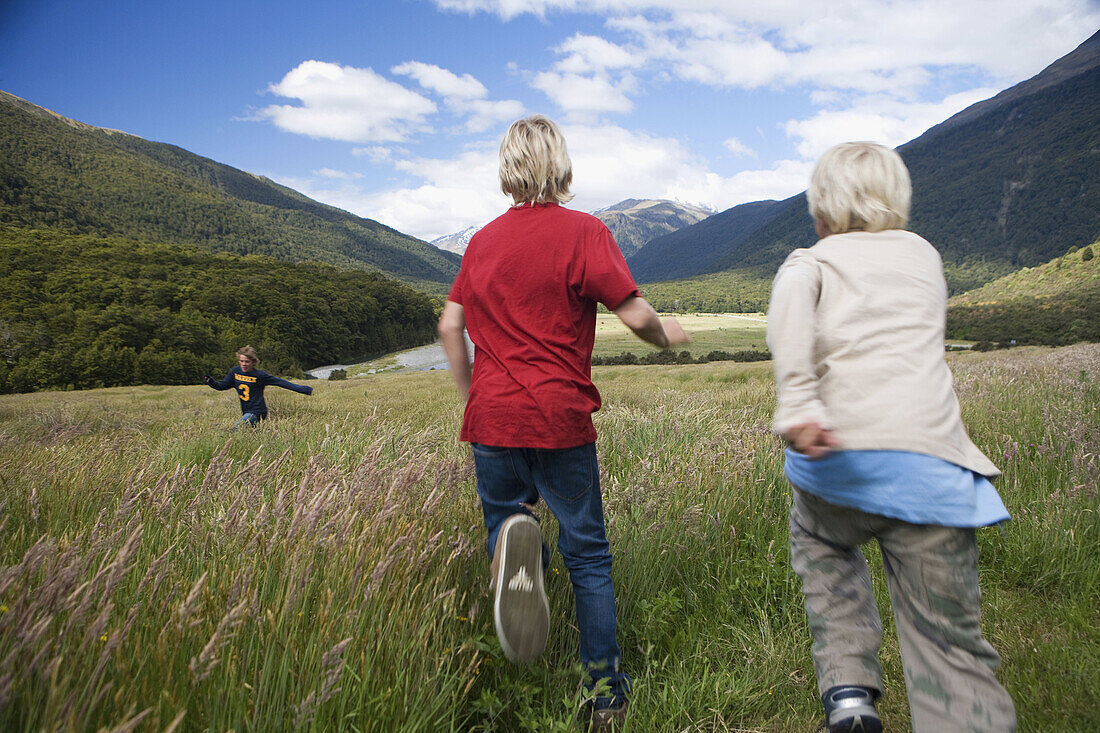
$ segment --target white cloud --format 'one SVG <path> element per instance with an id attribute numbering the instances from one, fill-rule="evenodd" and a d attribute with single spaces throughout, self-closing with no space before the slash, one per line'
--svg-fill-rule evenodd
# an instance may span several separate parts
<path id="1" fill-rule="evenodd" d="M 1100 6 L 1093 0 L 918 0 L 907 2 L 872 0 L 810 4 L 793 0 L 536 0 L 434 0 L 442 10 L 494 13 L 505 20 L 526 13 L 542 17 L 555 13 L 580 13 L 604 15 L 609 29 L 627 35 L 639 45 L 628 52 L 623 45 L 595 36 L 582 36 L 559 71 L 583 71 L 598 67 L 598 59 L 585 49 L 596 49 L 602 40 L 611 58 L 629 58 L 633 68 L 643 63 L 670 68 L 682 78 L 718 86 L 788 85 L 806 82 L 825 87 L 877 92 L 893 88 L 903 94 L 922 82 L 922 69 L 947 67 L 979 69 L 1001 82 L 1012 83 L 1037 73 L 1053 59 L 1065 54 L 1100 24 Z"/>
<path id="2" fill-rule="evenodd" d="M 314 175 L 320 176 L 325 178 L 340 179 L 345 180 L 363 178 L 362 174 L 357 172 L 351 173 L 326 167 L 319 169 L 313 171 Z"/>
<path id="3" fill-rule="evenodd" d="M 450 71 L 437 66 L 420 62 L 410 61 L 392 68 L 391 73 L 410 76 L 418 81 L 422 87 L 436 92 L 448 99 L 467 100 L 482 99 L 488 96 L 488 89 L 480 82 L 469 74 L 458 75 Z"/>
<path id="4" fill-rule="evenodd" d="M 475 133 L 487 131 L 499 123 L 512 120 L 522 115 L 524 111 L 523 104 L 516 100 L 492 101 L 488 99 L 489 91 L 482 83 L 469 74 L 458 75 L 446 69 L 433 65 L 420 62 L 406 62 L 391 69 L 392 73 L 411 76 L 423 87 L 442 96 L 448 109 L 458 115 L 467 117 L 464 127 L 466 132 Z"/>
<path id="5" fill-rule="evenodd" d="M 714 202 L 711 206 L 720 211 L 742 203 L 772 199 L 781 200 L 806 190 L 813 167 L 813 162 L 802 160 L 778 160 L 768 168 L 740 172 L 730 177 L 724 177 L 708 171 L 698 180 L 673 188 L 670 197 L 685 201 Z"/>
<path id="6" fill-rule="evenodd" d="M 543 92 L 567 114 L 583 117 L 589 117 L 603 113 L 619 113 L 631 111 L 634 105 L 626 94 L 634 88 L 633 78 L 628 76 L 617 83 L 602 75 L 583 76 L 573 73 L 562 73 L 549 71 L 536 74 L 531 83 L 533 87 Z"/>
<path id="7" fill-rule="evenodd" d="M 259 111 L 258 118 L 270 120 L 283 130 L 313 137 L 355 142 L 389 142 L 406 140 L 412 133 L 430 130 L 426 116 L 436 111 L 436 105 L 426 98 L 382 77 L 369 68 L 362 69 L 309 59 L 289 72 L 281 81 L 270 86 L 270 91 L 280 96 L 298 99 L 302 105 L 271 105 Z"/>
<path id="8" fill-rule="evenodd" d="M 498 189 L 498 153 L 496 144 L 486 144 L 465 150 L 452 159 L 422 158 L 414 158 L 398 161 L 395 165 L 396 169 L 416 176 L 434 185 L 442 187 L 466 187 Z"/>
<path id="9" fill-rule="evenodd" d="M 467 186 L 444 186 L 431 183 L 391 190 L 368 192 L 355 185 L 331 186 L 328 182 L 282 177 L 275 180 L 319 201 L 380 222 L 397 230 L 427 241 L 462 230 L 473 224 L 482 225 L 507 210 L 508 202 L 500 192 Z"/>
<path id="10" fill-rule="evenodd" d="M 605 113 L 627 113 L 635 107 L 628 95 L 637 89 L 636 79 L 628 70 L 645 64 L 645 57 L 597 36 L 576 33 L 556 48 L 556 53 L 561 57 L 550 70 L 530 75 L 530 85 L 547 95 L 570 119 L 590 121 Z"/>
<path id="11" fill-rule="evenodd" d="M 807 159 L 815 160 L 830 147 L 841 142 L 856 140 L 869 140 L 893 147 L 900 145 L 918 136 L 928 129 L 974 103 L 990 97 L 997 91 L 986 87 L 952 95 L 936 103 L 906 103 L 887 97 L 865 98 L 845 109 L 822 110 L 807 119 L 787 121 L 782 127 L 795 141 L 800 155 Z"/>
<path id="12" fill-rule="evenodd" d="M 636 68 L 644 63 L 645 57 L 600 37 L 577 33 L 558 47 L 557 52 L 566 57 L 555 63 L 555 68 L 559 71 L 568 73 L 581 74 L 596 72 L 603 72 L 609 69 Z"/>
<path id="13" fill-rule="evenodd" d="M 566 126 L 564 130 L 574 165 L 574 206 L 584 210 L 593 210 L 632 197 L 666 198 L 702 204 L 720 211 L 744 202 L 794 195 L 804 189 L 808 180 L 811 164 L 801 161 L 780 161 L 767 170 L 741 172 L 731 176 L 723 176 L 713 171 L 707 162 L 694 155 L 676 139 L 651 135 L 614 126 Z"/>
<path id="14" fill-rule="evenodd" d="M 563 126 L 574 168 L 573 208 L 589 212 L 631 197 L 669 198 L 704 205 L 719 211 L 749 201 L 790 196 L 804 189 L 813 163 L 802 161 L 781 161 L 766 170 L 744 171 L 728 177 L 718 174 L 675 139 L 652 135 L 612 125 L 567 125 Z M 332 178 L 303 180 L 283 177 L 277 180 L 307 195 L 428 241 L 473 225 L 483 225 L 505 211 L 511 201 L 499 191 L 497 146 L 496 141 L 465 150 L 452 158 L 412 158 L 395 161 L 395 170 L 414 179 L 410 185 L 378 192 L 366 192 L 359 183 L 345 180 L 334 186 Z"/>
<path id="15" fill-rule="evenodd" d="M 672 59 L 674 69 L 681 78 L 714 86 L 733 86 L 747 88 L 755 88 L 786 78 L 790 65 L 789 57 L 762 39 L 737 40 L 720 38 L 696 40 L 684 46 Z"/>
<path id="16" fill-rule="evenodd" d="M 395 161 L 395 169 L 419 181 L 405 187 L 369 193 L 356 186 L 331 187 L 310 181 L 294 181 L 294 187 L 311 197 L 381 222 L 398 230 L 428 241 L 463 229 L 473 224 L 484 224 L 505 211 L 510 201 L 500 192 L 497 174 L 498 160 L 496 146 L 487 144 L 466 150 L 450 159 L 412 158 Z"/>
<path id="17" fill-rule="evenodd" d="M 727 138 L 723 143 L 724 147 L 736 156 L 752 157 L 754 158 L 759 157 L 757 153 L 735 137 Z"/>
<path id="18" fill-rule="evenodd" d="M 491 101 L 487 100 L 476 100 L 469 103 L 465 110 L 469 116 L 465 124 L 466 132 L 475 133 L 488 131 L 501 122 L 510 122 L 523 116 L 525 109 L 521 102 L 514 100 Z"/>
<path id="19" fill-rule="evenodd" d="M 351 150 L 352 154 L 359 157 L 367 157 L 371 162 L 376 164 L 392 160 L 394 151 L 390 148 L 382 146 L 368 146 L 366 147 L 356 147 Z"/>

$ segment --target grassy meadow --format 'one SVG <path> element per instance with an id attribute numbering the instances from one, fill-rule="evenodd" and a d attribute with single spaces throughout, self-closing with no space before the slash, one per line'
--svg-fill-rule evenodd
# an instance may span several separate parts
<path id="1" fill-rule="evenodd" d="M 545 656 L 525 668 L 506 663 L 493 633 L 484 541 L 469 450 L 456 440 L 462 407 L 446 372 L 407 372 L 314 384 L 312 398 L 270 388 L 271 419 L 254 430 L 230 431 L 239 411 L 232 396 L 199 386 L 119 388 L 0 396 L 0 726 L 1 730 L 233 731 L 574 731 L 580 699 L 571 589 L 558 555 L 548 573 L 553 628 Z M 788 496 L 779 441 L 767 431 L 775 390 L 768 363 L 601 367 L 594 374 L 606 404 L 596 417 L 625 666 L 635 685 L 627 731 L 811 731 L 820 720 L 799 582 L 787 563 Z M 1100 523 L 1097 519 L 1100 456 L 1100 344 L 949 355 L 970 434 L 1006 473 L 997 484 L 1015 518 L 1003 528 L 980 530 L 984 629 L 1005 660 L 1000 676 L 1016 700 L 1023 731 L 1100 729 Z M 877 551 L 868 550 L 887 630 L 883 653 L 887 691 L 880 707 L 888 731 L 908 728 L 904 683 Z M 615 337 L 607 335 L 598 347 L 618 354 Z"/>
<path id="2" fill-rule="evenodd" d="M 677 348 L 676 352 L 689 351 L 695 359 L 716 350 L 730 351 L 752 350 L 767 351 L 765 340 L 766 315 L 762 313 L 680 313 L 675 315 L 692 339 L 691 343 Z M 631 333 L 614 314 L 601 309 L 597 314 L 596 337 L 593 355 L 597 357 L 618 356 L 626 351 L 640 357 L 654 350 Z M 405 370 L 398 356 L 422 351 L 423 346 L 347 367 L 347 376 L 365 376 L 385 372 Z M 443 362 L 445 358 L 439 349 L 438 361 Z"/>
<path id="3" fill-rule="evenodd" d="M 677 351 L 690 351 L 695 358 L 715 350 L 735 351 L 753 349 L 763 351 L 767 349 L 765 341 L 766 317 L 763 313 L 720 313 L 712 314 L 689 313 L 674 315 L 693 340 L 689 344 L 676 348 Z M 614 356 L 626 352 L 634 353 L 640 357 L 653 350 L 630 332 L 612 313 L 602 313 L 597 315 L 596 340 L 593 356 Z"/>

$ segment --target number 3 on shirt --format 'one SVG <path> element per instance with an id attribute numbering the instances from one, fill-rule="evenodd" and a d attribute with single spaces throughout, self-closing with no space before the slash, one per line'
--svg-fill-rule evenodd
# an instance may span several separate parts
<path id="1" fill-rule="evenodd" d="M 241 400 L 247 402 L 249 398 L 250 389 L 248 384 L 239 383 L 237 386 L 239 392 L 239 396 Z"/>

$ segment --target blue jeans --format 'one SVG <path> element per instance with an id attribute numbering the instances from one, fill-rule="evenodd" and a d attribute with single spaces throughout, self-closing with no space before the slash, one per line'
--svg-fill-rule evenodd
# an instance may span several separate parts
<path id="1" fill-rule="evenodd" d="M 488 533 L 488 552 L 492 558 L 501 525 L 507 517 L 519 513 L 532 514 L 524 505 L 535 505 L 541 497 L 559 522 L 558 546 L 571 579 L 575 597 L 581 661 L 595 679 L 608 677 L 612 696 L 596 700 L 596 707 L 616 705 L 625 700 L 629 691 L 629 677 L 619 670 L 621 652 L 616 639 L 616 609 L 611 576 L 612 557 L 606 535 L 595 443 L 567 449 L 503 448 L 474 444 L 473 448 L 478 489 Z M 544 545 L 544 559 L 549 559 L 549 550 Z"/>
<path id="2" fill-rule="evenodd" d="M 236 422 L 234 427 L 239 429 L 243 427 L 257 425 L 260 421 L 264 419 L 264 416 L 259 415 L 258 413 L 247 412 L 242 414 L 241 418 Z"/>

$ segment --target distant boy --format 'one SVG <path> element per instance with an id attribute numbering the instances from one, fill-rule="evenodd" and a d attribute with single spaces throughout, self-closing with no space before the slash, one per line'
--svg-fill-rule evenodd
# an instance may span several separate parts
<path id="1" fill-rule="evenodd" d="M 504 654 L 514 662 L 530 662 L 544 651 L 549 629 L 549 610 L 542 577 L 550 556 L 530 507 L 542 499 L 559 521 L 558 546 L 574 587 L 581 661 L 590 673 L 584 685 L 591 694 L 595 678 L 608 678 L 610 693 L 596 697 L 591 707 L 592 730 L 612 730 L 625 719 L 629 677 L 619 669 L 621 653 L 616 638 L 616 610 L 611 575 L 612 558 L 606 534 L 591 414 L 602 404 L 590 376 L 597 302 L 609 308 L 641 339 L 663 348 L 689 341 L 676 319 L 661 320 L 639 292 L 608 228 L 595 217 L 560 206 L 571 199 L 572 166 L 561 130 L 546 117 L 534 116 L 514 122 L 501 142 L 499 175 L 502 190 L 514 200 L 513 207 L 473 236 L 442 314 L 438 330 L 457 386 L 466 403 L 460 439 L 472 443 L 478 489 L 488 533 L 495 625 Z M 465 327 L 476 348 L 472 374 L 463 333 Z"/>
<path id="2" fill-rule="evenodd" d="M 247 345 L 237 350 L 238 365 L 233 367 L 223 380 L 216 380 L 209 375 L 204 375 L 203 380 L 209 386 L 218 391 L 235 388 L 239 397 L 242 415 L 234 427 L 254 425 L 267 418 L 268 410 L 263 395 L 265 386 L 276 386 L 307 395 L 312 394 L 313 388 L 305 385 L 299 385 L 271 375 L 255 368 L 259 361 L 257 353 L 253 347 Z"/>

